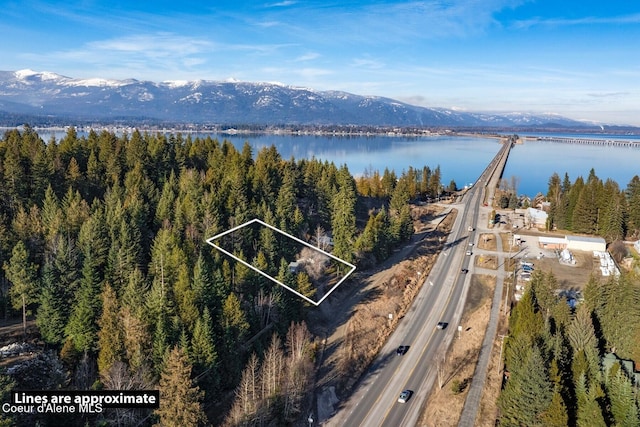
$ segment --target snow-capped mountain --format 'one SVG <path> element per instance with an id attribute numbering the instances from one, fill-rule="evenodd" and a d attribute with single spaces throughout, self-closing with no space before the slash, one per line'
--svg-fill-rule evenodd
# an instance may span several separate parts
<path id="1" fill-rule="evenodd" d="M 337 91 L 320 91 L 270 83 L 254 83 L 231 81 L 169 81 L 157 83 L 132 79 L 123 80 L 96 79 L 76 79 L 49 72 L 38 72 L 30 70 L 0 71 L 0 113 L 0 117 L 14 117 L 18 115 L 100 121 L 146 119 L 160 122 L 206 124 L 266 124 L 406 126 L 495 127 L 541 126 L 552 124 L 559 126 L 583 127 L 583 123 L 553 115 L 468 113 L 445 109 L 420 107 L 381 97 L 356 95 Z"/>

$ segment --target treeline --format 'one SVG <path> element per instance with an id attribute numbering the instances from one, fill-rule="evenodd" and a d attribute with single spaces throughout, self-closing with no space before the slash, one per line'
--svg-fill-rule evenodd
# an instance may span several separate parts
<path id="1" fill-rule="evenodd" d="M 639 385 L 634 376 L 634 366 L 622 363 L 623 360 L 640 362 L 640 288 L 636 279 L 625 275 L 601 283 L 593 277 L 586 286 L 583 300 L 576 309 L 571 309 L 564 298 L 558 298 L 555 293 L 558 284 L 553 274 L 536 272 L 522 298 L 512 311 L 509 324 L 509 334 L 505 341 L 504 361 L 508 378 L 498 400 L 500 426 L 574 426 L 579 427 L 640 426 Z"/>
<path id="2" fill-rule="evenodd" d="M 426 165 L 421 169 L 416 169 L 410 166 L 398 176 L 395 171 L 385 168 L 382 174 L 377 170 L 371 170 L 367 168 L 362 175 L 356 178 L 356 186 L 359 194 L 369 197 L 391 197 L 399 184 L 402 192 L 408 199 L 414 199 L 419 197 L 428 198 L 435 198 L 441 195 L 445 189 L 442 184 L 440 167 L 438 166 L 433 170 Z M 455 181 L 451 181 L 445 190 L 452 192 L 457 190 Z"/>
<path id="3" fill-rule="evenodd" d="M 547 199 L 550 203 L 550 209 L 547 225 L 548 229 L 557 229 L 602 236 L 609 242 L 626 238 L 636 239 L 640 237 L 640 177 L 634 176 L 625 189 L 621 189 L 615 181 L 608 179 L 604 182 L 596 176 L 595 172 L 592 168 L 586 180 L 579 176 L 572 184 L 566 172 L 563 179 L 555 172 L 549 180 Z"/>
<path id="4" fill-rule="evenodd" d="M 160 410 L 153 414 L 120 411 L 103 415 L 105 422 L 159 422 L 165 425 L 187 425 L 204 421 L 206 414 L 217 414 L 217 422 L 230 407 L 230 393 L 268 354 L 277 353 L 289 363 L 278 379 L 268 380 L 281 393 L 292 389 L 299 400 L 308 386 L 308 366 L 313 356 L 311 336 L 302 334 L 308 341 L 293 348 L 286 336 L 304 331 L 305 307 L 303 301 L 249 269 L 230 260 L 205 243 L 205 239 L 256 217 L 289 233 L 308 240 L 318 228 L 330 231 L 335 255 L 351 262 L 385 258 L 394 246 L 410 237 L 414 229 L 407 201 L 411 198 L 402 179 L 393 184 L 382 208 L 372 211 L 364 230 L 357 228 L 356 207 L 363 200 L 347 167 L 317 160 L 284 160 L 273 146 L 254 154 L 248 143 L 239 151 L 229 141 L 137 132 L 121 136 L 105 131 L 80 137 L 72 127 L 61 140 L 44 141 L 28 125 L 22 130 L 8 130 L 0 142 L 0 307 L 5 318 L 21 312 L 24 320 L 34 316 L 40 337 L 50 351 L 42 363 L 65 368 L 51 388 L 160 388 L 163 396 Z M 269 229 L 247 234 L 233 242 L 235 254 L 256 254 L 255 262 L 266 271 L 304 294 L 313 294 L 308 283 L 293 276 L 285 262 L 286 246 Z M 279 398 L 266 392 L 261 399 L 252 398 L 261 419 L 292 420 L 301 404 L 289 395 Z M 229 423 L 244 424 L 256 421 L 251 409 L 234 409 Z M 1 377 L 5 393 L 13 387 L 38 388 L 24 378 Z M 15 422 L 48 421 L 26 415 Z"/>

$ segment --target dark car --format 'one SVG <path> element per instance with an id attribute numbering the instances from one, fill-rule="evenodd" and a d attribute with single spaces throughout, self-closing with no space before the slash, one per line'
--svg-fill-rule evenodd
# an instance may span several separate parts
<path id="1" fill-rule="evenodd" d="M 462 270 L 461 268 L 461 273 L 465 274 L 468 273 L 469 270 L 464 268 Z"/>
<path id="2" fill-rule="evenodd" d="M 446 322 L 438 322 L 437 327 L 437 329 L 441 329 L 441 330 L 446 328 L 448 325 L 448 323 Z"/>
<path id="3" fill-rule="evenodd" d="M 406 354 L 406 351 L 407 353 L 409 347 L 407 346 L 399 346 L 397 349 L 397 350 L 396 354 L 400 356 Z"/>

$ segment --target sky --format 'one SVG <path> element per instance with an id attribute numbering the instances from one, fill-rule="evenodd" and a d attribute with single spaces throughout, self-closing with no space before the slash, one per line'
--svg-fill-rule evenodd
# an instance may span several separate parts
<path id="1" fill-rule="evenodd" d="M 176 80 L 234 80 L 254 82 L 273 82 L 319 90 L 340 90 L 356 94 L 383 96 L 420 106 L 450 108 L 463 111 L 556 113 L 572 119 L 640 126 L 640 3 L 629 0 L 435 0 L 413 1 L 361 0 L 316 0 L 248 1 L 240 0 L 190 1 L 68 0 L 62 1 L 0 0 L 0 71 L 15 71 L 23 69 L 52 72 L 75 78 L 139 79 L 157 82 Z"/>

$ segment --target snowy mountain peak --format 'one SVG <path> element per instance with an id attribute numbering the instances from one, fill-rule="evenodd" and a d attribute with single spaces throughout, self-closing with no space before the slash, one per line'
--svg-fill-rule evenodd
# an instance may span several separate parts
<path id="1" fill-rule="evenodd" d="M 115 80 L 111 79 L 95 78 L 90 78 L 86 79 L 71 79 L 64 84 L 71 86 L 101 87 L 118 87 L 127 84 L 126 81 Z"/>
<path id="2" fill-rule="evenodd" d="M 18 70 L 18 71 L 14 72 L 15 78 L 21 80 L 26 80 L 34 77 L 40 79 L 41 81 L 45 81 L 58 80 L 65 79 L 65 77 L 55 73 L 44 71 L 46 72 L 39 72 L 29 69 Z"/>
<path id="3" fill-rule="evenodd" d="M 581 123 L 555 115 L 517 114 L 488 114 L 467 112 L 451 109 L 421 107 L 379 96 L 363 96 L 341 91 L 321 91 L 308 88 L 289 86 L 282 83 L 195 80 L 191 81 L 176 80 L 157 83 L 132 79 L 122 80 L 99 78 L 76 79 L 49 72 L 39 72 L 29 69 L 15 71 L 0 71 L 0 120 L 35 120 L 76 122 L 85 120 L 107 122 L 115 120 L 207 124 L 292 124 L 315 125 L 473 127 L 541 126 L 551 123 L 558 126 L 585 126 Z"/>

